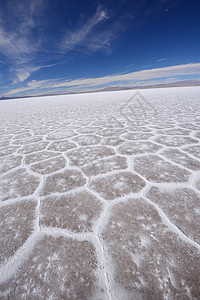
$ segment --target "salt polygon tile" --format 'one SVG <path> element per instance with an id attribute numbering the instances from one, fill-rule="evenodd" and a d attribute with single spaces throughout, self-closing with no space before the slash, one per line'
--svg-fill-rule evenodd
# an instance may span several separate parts
<path id="1" fill-rule="evenodd" d="M 10 140 L 1 140 L 0 143 L 0 148 L 3 147 L 5 147 L 9 145 L 10 144 Z"/>
<path id="2" fill-rule="evenodd" d="M 40 151 L 45 149 L 49 143 L 50 142 L 45 141 L 41 141 L 41 142 L 34 143 L 32 144 L 26 145 L 22 147 L 18 150 L 18 153 L 23 154 L 28 154 L 33 152 Z"/>
<path id="3" fill-rule="evenodd" d="M 0 182 L 0 197 L 2 201 L 3 201 L 7 200 L 11 198 L 15 198 L 27 196 L 33 194 L 39 184 L 39 178 L 34 176 L 26 171 L 27 170 L 22 168 L 15 171 L 12 171 L 2 176 Z"/>
<path id="4" fill-rule="evenodd" d="M 12 169 L 21 165 L 22 157 L 23 156 L 17 155 L 9 155 L 11 156 L 7 156 L 0 158 L 0 174 L 2 174 Z"/>
<path id="5" fill-rule="evenodd" d="M 44 195 L 48 195 L 52 193 L 62 193 L 67 192 L 78 187 L 79 187 L 83 186 L 86 182 L 86 180 L 80 172 L 76 170 L 72 170 L 66 169 L 68 170 L 51 175 L 47 178 L 44 186 L 41 192 L 41 195 L 46 196 Z"/>
<path id="6" fill-rule="evenodd" d="M 76 129 L 77 132 L 83 134 L 91 134 L 96 132 L 97 131 L 101 130 L 103 128 L 99 127 L 84 127 Z"/>
<path id="7" fill-rule="evenodd" d="M 200 159 L 200 145 L 195 145 L 197 146 L 190 146 L 183 149 L 185 151 Z"/>
<path id="8" fill-rule="evenodd" d="M 101 144 L 104 145 L 112 146 L 116 146 L 120 145 L 125 142 L 125 140 L 117 136 L 110 136 L 108 137 L 104 137 L 102 140 Z"/>
<path id="9" fill-rule="evenodd" d="M 98 280 L 95 274 L 98 268 L 98 264 L 93 244 L 87 241 L 78 241 L 63 237 L 56 237 L 46 236 L 38 242 L 34 248 L 29 258 L 26 259 L 24 263 L 14 275 L 0 286 L 0 295 L 1 299 L 54 299 L 58 300 L 65 299 L 103 299 L 103 289 L 99 284 Z"/>
<path id="10" fill-rule="evenodd" d="M 177 128 L 172 128 L 174 129 L 162 130 L 161 130 L 156 133 L 163 135 L 182 135 L 180 136 L 184 135 L 188 135 L 190 134 L 190 130 L 188 130 Z"/>
<path id="11" fill-rule="evenodd" d="M 78 136 L 74 138 L 73 137 L 73 141 L 74 141 L 81 146 L 87 146 L 99 144 L 102 138 L 98 136 L 94 135 L 81 135 L 83 136 Z"/>
<path id="12" fill-rule="evenodd" d="M 56 157 L 48 160 L 42 161 L 38 163 L 34 164 L 31 165 L 31 169 L 35 172 L 39 173 L 43 175 L 45 175 L 59 170 L 65 167 L 66 163 L 66 160 L 62 157 Z"/>
<path id="13" fill-rule="evenodd" d="M 21 247 L 31 234 L 34 230 L 34 224 L 35 212 L 37 203 L 31 200 L 20 201 L 20 202 L 1 207 L 0 212 L 0 264 L 13 255 L 14 255 L 17 250 Z"/>
<path id="14" fill-rule="evenodd" d="M 186 128 L 192 130 L 199 130 L 200 129 L 199 126 L 196 125 L 191 123 L 179 123 L 178 126 L 181 127 Z"/>
<path id="15" fill-rule="evenodd" d="M 59 155 L 59 153 L 57 153 L 49 151 L 44 150 L 44 151 L 37 152 L 32 154 L 27 155 L 25 159 L 26 164 L 30 164 L 42 161 L 42 160 L 49 159 L 55 157 Z"/>
<path id="16" fill-rule="evenodd" d="M 200 288 L 199 284 L 200 278 L 200 253 L 196 248 L 180 239 L 175 233 L 171 232 L 169 228 L 164 225 L 159 215 L 154 207 L 142 199 L 131 199 L 128 201 L 116 204 L 112 209 L 109 220 L 103 232 L 102 236 L 108 252 L 111 255 L 114 275 L 114 279 L 118 286 L 123 288 L 126 292 L 125 299 L 198 299 L 200 292 Z"/>
<path id="17" fill-rule="evenodd" d="M 48 134 L 47 139 L 50 140 L 56 140 L 69 138 L 76 135 L 76 133 L 72 130 L 62 129 L 58 129 L 60 130 L 57 130 L 53 132 Z"/>
<path id="18" fill-rule="evenodd" d="M 168 150 L 164 150 L 161 154 L 165 157 L 176 163 L 181 165 L 192 170 L 200 170 L 200 161 L 197 160 L 192 158 L 188 155 L 180 150 L 176 149 L 166 149 Z"/>
<path id="19" fill-rule="evenodd" d="M 133 155 L 147 153 L 154 153 L 158 151 L 158 150 L 162 148 L 162 147 L 151 142 L 147 141 L 131 141 L 133 142 L 128 142 L 123 144 L 118 150 L 120 154 L 129 155 Z"/>
<path id="20" fill-rule="evenodd" d="M 6 156 L 12 154 L 17 151 L 18 147 L 14 146 L 6 146 L 8 147 L 4 147 L 0 149 L 0 157 Z"/>
<path id="21" fill-rule="evenodd" d="M 98 134 L 99 135 L 103 137 L 110 136 L 119 136 L 124 133 L 126 132 L 124 131 L 126 130 L 117 128 L 110 126 L 112 127 L 105 128 L 97 132 Z"/>
<path id="22" fill-rule="evenodd" d="M 113 150 L 104 146 L 96 146 L 92 147 L 85 147 L 73 150 L 68 151 L 66 154 L 69 158 L 72 166 L 82 166 L 86 164 L 95 160 L 97 160 L 104 157 L 113 155 L 115 154 Z"/>
<path id="23" fill-rule="evenodd" d="M 89 231 L 92 231 L 94 222 L 97 220 L 100 215 L 102 208 L 102 206 L 98 199 L 90 193 L 86 191 L 83 191 L 58 197 L 54 197 L 52 196 L 45 199 L 41 202 L 41 225 L 53 227 L 67 228 L 69 230 L 77 233 Z"/>
<path id="24" fill-rule="evenodd" d="M 76 148 L 76 144 L 68 140 L 63 140 L 65 141 L 58 141 L 52 142 L 50 146 L 49 145 L 48 150 L 52 150 L 62 152 L 75 148 Z"/>
<path id="25" fill-rule="evenodd" d="M 31 137 L 20 139 L 14 141 L 13 144 L 18 145 L 24 145 L 34 143 L 42 140 L 42 137 L 31 136 Z"/>
<path id="26" fill-rule="evenodd" d="M 152 187 L 148 193 L 147 197 L 157 204 L 160 208 L 167 216 L 172 222 L 174 224 L 185 234 L 189 237 L 194 240 L 198 243 L 200 243 L 200 234 L 199 230 L 200 226 L 200 196 L 192 190 L 188 188 L 178 188 L 168 191 L 160 190 L 156 187 Z"/>
<path id="27" fill-rule="evenodd" d="M 179 136 L 160 136 L 155 139 L 155 141 L 163 145 L 169 146 L 172 147 L 178 147 L 189 144 L 198 143 L 198 141 L 194 139 L 189 137 Z"/>
<path id="28" fill-rule="evenodd" d="M 111 174 L 106 176 L 94 179 L 92 179 L 89 185 L 89 188 L 100 194 L 104 199 L 109 200 L 113 200 L 116 198 L 122 197 L 132 192 L 132 193 L 136 193 L 140 191 L 145 185 L 145 184 L 144 180 L 134 173 L 124 171 L 116 174 Z"/>
<path id="29" fill-rule="evenodd" d="M 123 133 L 122 137 L 129 140 L 147 140 L 154 135 L 151 135 L 153 134 L 142 132 L 129 132 L 124 134 Z"/>
<path id="30" fill-rule="evenodd" d="M 127 165 L 126 158 L 119 156 L 114 156 L 114 157 L 102 159 L 88 164 L 82 168 L 83 172 L 88 176 L 95 176 L 100 174 L 104 174 L 113 171 L 122 170 L 127 168 L 128 167 Z"/>
<path id="31" fill-rule="evenodd" d="M 153 154 L 148 154 L 150 155 L 146 155 L 134 159 L 134 170 L 143 176 L 147 179 L 152 182 L 184 182 L 188 181 L 190 174 L 189 172 L 172 164 L 158 156 Z"/>

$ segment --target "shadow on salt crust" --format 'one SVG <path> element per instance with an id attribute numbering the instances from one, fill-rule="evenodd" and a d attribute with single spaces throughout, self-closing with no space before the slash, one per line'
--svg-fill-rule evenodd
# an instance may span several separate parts
<path id="1" fill-rule="evenodd" d="M 98 294 L 103 300 L 103 291 L 95 275 L 98 265 L 93 245 L 87 241 L 82 242 L 63 237 L 51 237 L 45 236 L 34 248 L 29 258 L 27 258 L 24 264 L 12 278 L 0 286 L 0 295 L 1 299 L 42 299 L 54 299 L 58 300 L 65 299 L 95 299 L 94 297 Z"/>
<path id="2" fill-rule="evenodd" d="M 7 259 L 11 256 L 14 255 L 17 250 L 21 247 L 31 234 L 34 230 L 34 226 L 33 222 L 36 217 L 36 209 L 37 203 L 31 200 L 27 200 L 12 204 L 8 206 L 1 207 L 0 212 L 0 263 L 4 262 Z"/>
<path id="3" fill-rule="evenodd" d="M 154 207 L 149 204 L 143 199 L 129 199 L 128 201 L 117 204 L 113 207 L 109 220 L 103 232 L 102 237 L 107 245 L 106 247 L 112 258 L 113 263 L 114 279 L 118 285 L 123 287 L 127 292 L 127 299 L 157 299 L 161 300 L 168 299 L 199 299 L 200 291 L 200 254 L 198 250 L 180 239 L 163 224 L 161 219 Z M 136 294 L 138 298 L 134 298 Z"/>
<path id="4" fill-rule="evenodd" d="M 102 205 L 97 198 L 90 193 L 86 191 L 80 191 L 82 192 L 77 192 L 63 196 L 57 197 L 50 197 L 42 200 L 41 205 L 41 225 L 52 227 L 68 228 L 67 229 L 77 233 L 89 231 L 92 231 L 94 222 L 97 220 L 100 215 L 102 209 Z"/>

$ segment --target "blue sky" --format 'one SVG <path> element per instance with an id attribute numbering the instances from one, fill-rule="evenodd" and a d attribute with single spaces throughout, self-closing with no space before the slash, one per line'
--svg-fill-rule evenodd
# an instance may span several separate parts
<path id="1" fill-rule="evenodd" d="M 200 5 L 199 1 L 187 0 L 120 0 L 99 1 L 75 0 L 0 0 L 0 95 L 11 97 L 17 96 L 75 92 L 100 89 L 110 86 L 140 86 L 152 84 L 167 83 L 188 79 L 200 79 L 200 73 Z"/>

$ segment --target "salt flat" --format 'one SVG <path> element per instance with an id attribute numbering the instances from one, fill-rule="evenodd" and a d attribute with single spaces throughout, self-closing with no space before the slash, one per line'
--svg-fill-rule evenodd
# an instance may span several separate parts
<path id="1" fill-rule="evenodd" d="M 200 128 L 200 87 L 141 90 L 138 94 L 134 90 L 10 100 L 0 102 L 0 289 L 0 299 L 155 299 L 200 299 Z"/>

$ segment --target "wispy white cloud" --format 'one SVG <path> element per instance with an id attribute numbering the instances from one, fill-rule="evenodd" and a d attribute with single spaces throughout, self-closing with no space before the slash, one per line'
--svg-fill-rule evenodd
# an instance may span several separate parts
<path id="1" fill-rule="evenodd" d="M 9 62 L 12 66 L 10 70 L 12 74 L 15 73 L 16 78 L 14 78 L 14 82 L 18 80 L 22 82 L 30 76 L 32 68 L 29 65 L 38 49 L 40 45 L 40 41 L 33 38 L 32 34 L 32 30 L 38 25 L 38 17 L 41 11 L 43 0 L 27 1 L 19 0 L 21 1 L 8 1 L 6 9 L 7 9 L 6 18 L 1 17 L 0 26 L 0 51 L 3 55 Z"/>
<path id="2" fill-rule="evenodd" d="M 168 59 L 164 57 L 165 58 L 161 58 L 156 61 L 158 62 L 166 61 Z"/>
<path id="3" fill-rule="evenodd" d="M 90 36 L 95 28 L 101 23 L 105 21 L 110 18 L 109 17 L 107 11 L 103 9 L 99 6 L 96 12 L 90 19 L 85 22 L 85 24 L 81 24 L 76 30 L 72 31 L 67 31 L 67 32 L 61 44 L 61 48 L 65 53 L 69 51 L 74 49 L 75 46 L 80 45 L 87 45 L 87 46 L 95 51 L 100 48 L 104 48 L 108 46 L 108 37 L 102 35 L 102 33 L 97 35 L 95 39 L 94 35 Z M 90 40 L 89 44 L 88 40 Z"/>
<path id="4" fill-rule="evenodd" d="M 62 91 L 69 91 L 77 90 L 90 89 L 94 87 L 97 88 L 101 88 L 110 85 L 137 85 L 152 84 L 153 80 L 157 79 L 157 83 L 167 79 L 172 80 L 172 77 L 176 79 L 173 80 L 177 80 L 176 76 L 200 75 L 200 63 L 190 63 L 192 64 L 179 65 L 161 68 L 145 70 L 124 74 L 119 75 L 107 76 L 96 78 L 84 78 L 73 80 L 53 80 L 33 81 L 29 82 L 25 87 L 14 89 L 6 93 L 7 96 L 19 94 L 23 92 L 32 92 L 30 91 L 39 92 L 45 92 L 51 90 L 52 92 L 55 90 L 62 89 Z"/>

